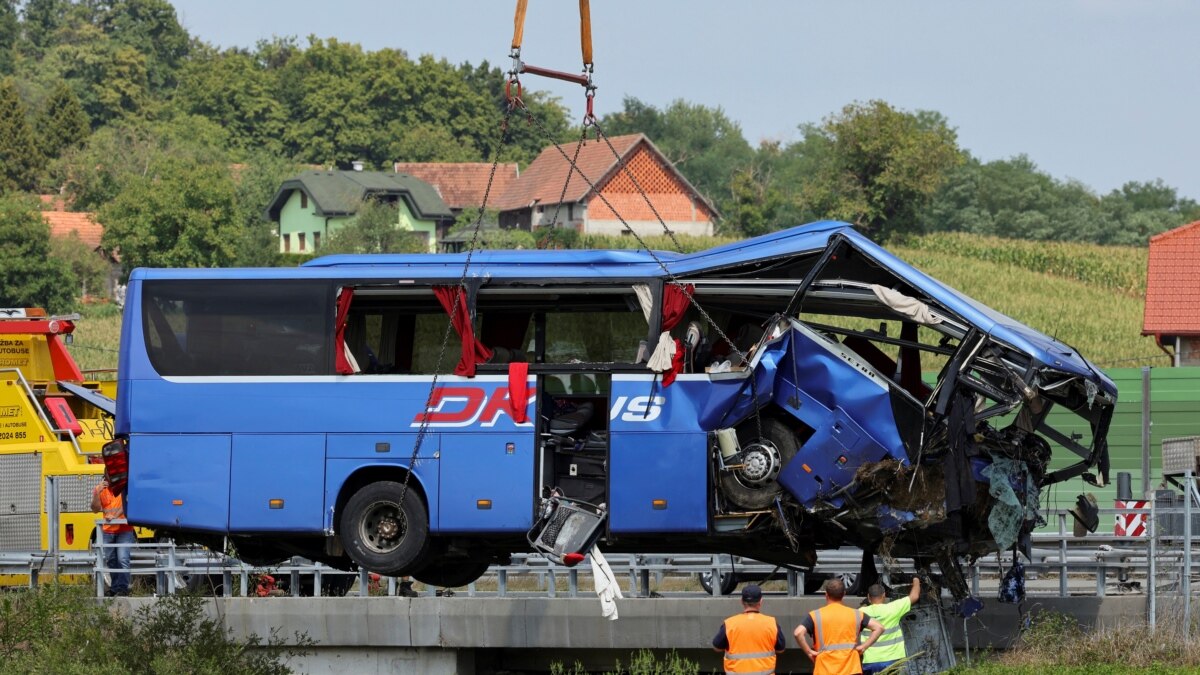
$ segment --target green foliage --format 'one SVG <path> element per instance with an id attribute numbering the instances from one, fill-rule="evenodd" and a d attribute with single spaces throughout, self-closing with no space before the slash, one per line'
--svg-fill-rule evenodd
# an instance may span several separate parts
<path id="1" fill-rule="evenodd" d="M 17 14 L 18 0 L 0 0 L 0 75 L 12 74 L 17 54 L 17 47 L 20 36 L 20 27 Z"/>
<path id="2" fill-rule="evenodd" d="M 572 228 L 548 227 L 539 227 L 534 232 L 537 249 L 556 249 L 589 248 L 580 244 L 580 234 Z"/>
<path id="3" fill-rule="evenodd" d="M 237 242 L 243 225 L 237 202 L 236 189 L 226 166 L 196 162 L 184 157 L 168 157 L 157 163 L 147 175 L 130 177 L 123 182 L 119 194 L 98 210 L 98 220 L 106 227 L 103 240 L 107 248 L 120 250 L 122 266 L 126 272 L 140 266 L 163 267 L 213 267 L 234 265 L 237 257 Z"/>
<path id="4" fill-rule="evenodd" d="M 99 26 L 114 42 L 131 48 L 145 60 L 146 77 L 149 88 L 156 93 L 175 86 L 177 72 L 189 50 L 189 37 L 178 21 L 173 6 L 166 0 L 104 0 L 98 19 Z"/>
<path id="5" fill-rule="evenodd" d="M 40 150 L 44 157 L 51 159 L 58 158 L 65 149 L 81 146 L 91 132 L 90 124 L 77 96 L 65 81 L 59 81 L 47 102 L 44 110 L 38 121 L 37 127 Z"/>
<path id="6" fill-rule="evenodd" d="M 26 41 L 26 49 L 35 56 L 39 56 L 52 45 L 52 41 L 55 33 L 64 22 L 69 4 L 68 0 L 25 0 L 22 12 L 22 26 Z"/>
<path id="7" fill-rule="evenodd" d="M 34 590 L 5 594 L 0 604 L 0 673 L 75 674 L 182 675 L 186 674 L 281 675 L 291 672 L 286 661 L 307 654 L 315 643 L 304 634 L 285 636 L 273 631 L 265 640 L 253 634 L 244 642 L 235 641 L 218 619 L 210 618 L 203 599 L 183 596 L 165 597 L 140 608 L 130 616 L 88 596 L 86 587 L 44 585 Z"/>
<path id="8" fill-rule="evenodd" d="M 848 104 L 839 113 L 825 119 L 820 126 L 806 125 L 802 127 L 805 136 L 802 151 L 812 162 L 812 171 L 800 195 L 806 208 L 818 216 L 845 220 L 860 226 L 876 238 L 885 239 L 894 234 L 921 231 L 919 214 L 941 185 L 946 171 L 962 161 L 956 142 L 956 133 L 939 114 L 927 112 L 909 113 L 895 109 L 884 101 Z"/>
<path id="9" fill-rule="evenodd" d="M 700 673 L 700 666 L 672 650 L 660 656 L 656 656 L 654 652 L 648 649 L 642 649 L 631 654 L 629 663 L 624 667 L 618 659 L 613 670 L 605 672 L 605 675 L 695 675 Z M 569 668 L 560 662 L 551 663 L 551 675 L 587 675 L 588 671 L 577 661 Z"/>
<path id="10" fill-rule="evenodd" d="M 296 258 L 279 253 L 275 223 L 267 219 L 264 210 L 284 180 L 295 176 L 301 168 L 295 163 L 268 152 L 252 152 L 236 177 L 236 196 L 241 216 L 239 233 L 235 243 L 237 265 L 242 266 L 275 266 L 296 264 Z"/>
<path id="11" fill-rule="evenodd" d="M 1105 244 L 1146 246 L 1150 236 L 1200 218 L 1200 207 L 1192 200 L 1179 197 L 1176 191 L 1160 181 L 1129 183 L 1100 198 L 1085 186 L 1073 181 L 1062 182 L 1040 171 L 1028 157 L 1020 155 L 1011 159 L 983 163 L 972 159 L 949 172 L 945 183 L 926 211 L 928 230 L 944 230 L 1036 240 L 1082 241 Z"/>
<path id="12" fill-rule="evenodd" d="M 42 307 L 51 312 L 66 312 L 72 308 L 77 280 L 69 265 L 61 259 L 50 256 L 50 227 L 42 217 L 35 200 L 18 196 L 0 197 L 0 307 Z"/>
<path id="13" fill-rule="evenodd" d="M 692 253 L 727 244 L 740 239 L 735 237 L 712 237 L 676 234 L 674 241 L 666 235 L 645 236 L 641 238 L 651 250 L 684 253 Z M 639 249 L 640 245 L 635 237 L 618 235 L 583 235 L 575 248 L 606 250 Z"/>
<path id="14" fill-rule="evenodd" d="M 18 190 L 33 190 L 37 183 L 38 174 L 42 165 L 42 157 L 39 151 L 15 82 L 12 78 L 6 78 L 0 84 L 0 193 Z"/>
<path id="15" fill-rule="evenodd" d="M 152 102 L 147 76 L 147 57 L 135 48 L 110 39 L 99 26 L 85 21 L 74 12 L 56 35 L 58 41 L 41 60 L 30 64 L 32 71 L 25 75 L 28 79 L 55 82 L 66 79 L 76 92 L 89 119 L 97 127 L 131 116 L 144 114 Z"/>
<path id="16" fill-rule="evenodd" d="M 65 262 L 73 274 L 79 285 L 78 289 L 80 297 L 107 297 L 107 284 L 110 266 L 102 255 L 80 240 L 78 233 L 72 232 L 69 236 L 52 238 L 50 242 L 50 259 Z"/>
<path id="17" fill-rule="evenodd" d="M 81 210 L 95 210 L 118 196 L 127 182 L 150 176 L 160 162 L 181 161 L 196 164 L 211 164 L 214 169 L 225 170 L 229 159 L 223 150 L 227 141 L 226 131 L 205 118 L 180 114 L 158 122 L 126 121 L 100 129 L 90 137 L 83 147 L 66 151 L 63 158 L 52 166 L 51 172 L 53 184 L 62 185 L 74 208 Z"/>
<path id="18" fill-rule="evenodd" d="M 240 154 L 247 154 L 253 151 L 267 152 L 278 155 L 283 149 L 283 135 L 288 123 L 285 110 L 275 95 L 276 78 L 249 54 L 231 50 L 220 54 L 211 54 L 192 59 L 182 69 L 179 86 L 175 92 L 174 104 L 184 113 L 203 117 L 219 124 L 228 131 L 230 147 Z"/>
<path id="19" fill-rule="evenodd" d="M 342 225 L 329 235 L 321 247 L 320 254 L 345 253 L 424 253 L 429 250 L 423 239 L 414 233 L 399 228 L 399 205 L 369 199 L 362 204 L 353 220 Z"/>

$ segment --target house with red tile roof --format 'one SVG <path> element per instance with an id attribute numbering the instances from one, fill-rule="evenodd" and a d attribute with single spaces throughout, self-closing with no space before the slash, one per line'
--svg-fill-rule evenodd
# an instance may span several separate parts
<path id="1" fill-rule="evenodd" d="M 658 217 L 675 233 L 712 236 L 718 211 L 665 157 L 643 133 L 611 137 L 612 149 L 603 140 L 591 139 L 580 145 L 576 162 L 579 172 L 571 171 L 567 157 L 575 157 L 577 142 L 548 147 L 522 172 L 516 163 L 500 163 L 492 180 L 487 207 L 499 211 L 499 223 L 484 223 L 488 226 L 529 231 L 550 224 L 588 234 L 625 235 L 634 230 L 640 235 L 651 236 L 665 234 Z M 417 178 L 433 186 L 455 215 L 482 204 L 492 167 L 491 163 L 394 163 L 394 172 Z M 439 241 L 445 239 L 447 232 L 439 231 Z"/>
<path id="2" fill-rule="evenodd" d="M 103 292 L 105 296 L 112 297 L 120 276 L 119 260 L 117 256 L 104 248 L 101 241 L 104 229 L 102 225 L 94 220 L 94 214 L 86 212 L 72 212 L 60 210 L 42 211 L 43 219 L 49 224 L 51 238 L 64 239 L 75 237 L 104 260 L 110 267 Z M 51 207 L 61 207 L 62 203 L 53 199 L 48 200 L 42 195 L 44 204 Z"/>
<path id="3" fill-rule="evenodd" d="M 546 148 L 507 188 L 494 203 L 500 214 L 500 227 L 529 230 L 554 223 L 556 227 L 570 227 L 583 234 L 629 235 L 632 229 L 645 237 L 664 233 L 655 211 L 672 231 L 683 234 L 711 236 L 718 213 L 712 203 L 693 186 L 665 157 L 643 133 L 608 138 L 612 148 L 602 140 L 588 140 L 580 146 L 574 142 Z M 583 177 L 571 169 L 568 157 L 574 157 L 578 145 L 576 164 Z"/>
<path id="4" fill-rule="evenodd" d="M 467 209 L 476 209 L 481 206 L 492 168 L 492 163 L 423 163 L 395 162 L 394 169 L 395 173 L 411 175 L 433 186 L 451 210 L 457 216 Z M 496 199 L 505 193 L 520 174 L 518 165 L 514 163 L 498 163 L 491 187 L 489 202 L 494 203 Z"/>
<path id="5" fill-rule="evenodd" d="M 1160 347 L 1171 352 L 1176 366 L 1189 366 L 1200 365 L 1200 220 L 1157 235 L 1150 239 L 1146 297 L 1142 334 L 1154 336 Z"/>

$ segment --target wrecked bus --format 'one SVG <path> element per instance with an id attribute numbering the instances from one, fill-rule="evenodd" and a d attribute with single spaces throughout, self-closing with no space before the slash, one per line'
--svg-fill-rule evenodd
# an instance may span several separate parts
<path id="1" fill-rule="evenodd" d="M 644 251 L 480 251 L 473 254 L 328 256 L 292 269 L 137 269 L 130 277 L 121 344 L 117 433 L 128 444 L 130 521 L 213 546 L 227 536 L 245 560 L 267 564 L 292 555 L 450 586 L 468 583 L 511 552 L 537 548 L 560 556 L 598 539 L 607 550 L 638 552 L 723 552 L 799 567 L 813 564 L 817 549 L 846 545 L 939 567 L 955 595 L 967 595 L 959 564 L 994 550 L 1027 544 L 1043 487 L 1078 476 L 1102 485 L 1108 474 L 1107 431 L 1118 393 L 1112 381 L 1069 346 L 996 312 L 912 268 L 844 223 L 819 222 L 687 255 Z M 1059 430 L 1046 422 L 1052 408 L 1071 410 L 1077 423 Z"/>

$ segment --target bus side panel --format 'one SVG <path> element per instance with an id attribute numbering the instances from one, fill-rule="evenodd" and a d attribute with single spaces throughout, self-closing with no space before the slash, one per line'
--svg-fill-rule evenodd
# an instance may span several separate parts
<path id="1" fill-rule="evenodd" d="M 528 430 L 518 429 L 508 433 L 442 433 L 441 509 L 437 529 L 442 532 L 523 532 L 532 527 L 534 462 L 533 441 Z"/>
<path id="2" fill-rule="evenodd" d="M 325 436 L 321 434 L 234 434 L 232 440 L 229 523 L 231 531 L 244 532 L 321 532 L 323 523 L 322 513 L 325 471 Z"/>
<path id="3" fill-rule="evenodd" d="M 395 467 L 406 468 L 409 464 L 410 454 L 405 456 L 360 458 L 331 458 L 326 462 L 324 527 L 327 532 L 336 530 L 334 519 L 341 516 L 334 509 L 343 486 L 351 475 L 361 470 L 367 474 L 381 474 Z M 408 489 L 422 489 L 427 498 L 427 507 L 431 526 L 437 522 L 439 497 L 439 460 L 435 458 L 420 458 L 413 473 Z M 333 447 L 333 437 L 330 437 L 330 451 Z"/>
<path id="4" fill-rule="evenodd" d="M 670 432 L 626 432 L 612 434 L 609 476 L 610 530 L 615 533 L 678 532 L 708 532 L 708 470 L 707 435 L 703 432 L 674 433 Z"/>
<path id="5" fill-rule="evenodd" d="M 135 434 L 130 437 L 129 468 L 129 492 L 126 512 L 131 522 L 145 526 L 202 530 L 224 533 L 228 531 L 231 436 L 222 434 L 169 435 L 145 435 Z M 179 480 L 186 475 L 187 481 Z"/>

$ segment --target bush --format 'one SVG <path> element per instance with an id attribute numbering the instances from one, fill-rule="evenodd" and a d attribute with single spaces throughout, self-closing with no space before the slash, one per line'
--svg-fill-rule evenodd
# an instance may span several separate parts
<path id="1" fill-rule="evenodd" d="M 672 650 L 658 657 L 650 649 L 643 649 L 630 655 L 630 662 L 624 669 L 620 661 L 616 662 L 614 670 L 605 672 L 605 675 L 696 675 L 701 671 L 698 664 L 682 657 Z M 551 675 L 588 675 L 588 671 L 577 660 L 569 670 L 560 662 L 556 662 L 551 665 Z"/>
<path id="2" fill-rule="evenodd" d="M 86 587 L 47 585 L 29 591 L 7 594 L 0 603 L 0 673 L 93 674 L 181 674 L 203 673 L 239 675 L 282 675 L 291 672 L 285 662 L 306 652 L 314 643 L 305 635 L 297 634 L 289 641 L 274 631 L 265 641 L 253 634 L 246 642 L 234 641 L 220 622 L 207 616 L 202 598 L 183 596 L 165 597 L 139 609 L 131 615 L 120 613 L 113 604 L 97 602 Z"/>

